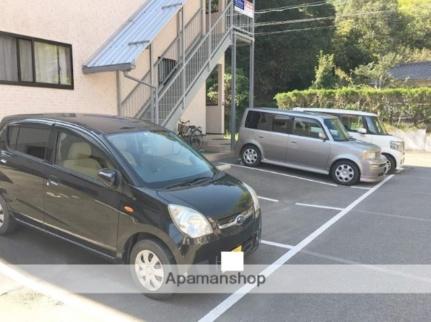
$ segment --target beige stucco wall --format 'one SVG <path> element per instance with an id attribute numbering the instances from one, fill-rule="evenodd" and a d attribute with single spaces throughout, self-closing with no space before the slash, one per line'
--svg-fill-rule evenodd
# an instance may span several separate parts
<path id="1" fill-rule="evenodd" d="M 201 126 L 204 134 L 206 133 L 206 108 L 205 104 L 206 98 L 206 85 L 204 82 L 201 87 L 197 92 L 197 93 L 191 102 L 185 110 L 181 118 L 182 121 L 186 121 L 190 120 L 190 125 Z"/>
<path id="2" fill-rule="evenodd" d="M 115 73 L 104 73 L 89 75 L 84 75 L 81 70 L 82 66 L 95 51 L 147 0 L 129 0 L 125 1 L 111 0 L 41 0 L 37 1 L 21 0 L 1 0 L 0 19 L 0 31 L 9 32 L 72 44 L 75 90 L 70 90 L 4 85 L 0 83 L 0 118 L 8 114 L 62 111 L 69 112 L 90 112 L 116 114 L 116 100 Z"/>
<path id="3" fill-rule="evenodd" d="M 37 1 L 21 0 L 1 0 L 0 17 L 0 31 L 13 33 L 71 44 L 73 57 L 74 81 L 74 90 L 19 86 L 0 84 L 0 118 L 10 114 L 25 113 L 58 112 L 76 112 L 117 114 L 116 72 L 109 72 L 84 75 L 81 68 L 88 60 L 123 23 L 148 0 L 129 0 L 125 1 L 113 0 L 41 0 Z M 190 119 L 192 123 L 201 126 L 206 130 L 205 82 L 186 110 L 182 119 Z M 174 17 L 158 36 L 152 44 L 152 65 L 177 36 L 177 17 Z M 150 55 L 148 49 L 136 60 L 136 69 L 130 72 L 132 76 L 140 78 L 150 70 Z M 184 16 L 186 22 L 196 13 L 201 4 L 201 0 L 188 0 L 184 7 Z M 125 98 L 137 84 L 126 78 L 120 73 L 121 93 L 121 98 Z M 153 84 L 157 84 L 157 71 L 154 71 Z"/>

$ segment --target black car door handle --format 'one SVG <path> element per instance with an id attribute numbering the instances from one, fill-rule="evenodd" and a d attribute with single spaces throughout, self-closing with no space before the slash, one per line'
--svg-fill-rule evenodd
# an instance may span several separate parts
<path id="1" fill-rule="evenodd" d="M 5 164 L 7 164 L 8 160 L 7 159 L 12 155 L 8 152 L 3 150 L 2 152 L 1 150 L 0 157 L 0 163 Z"/>
<path id="2" fill-rule="evenodd" d="M 45 184 L 48 186 L 59 186 L 59 182 L 57 178 L 52 176 L 51 175 L 48 179 L 47 183 Z"/>

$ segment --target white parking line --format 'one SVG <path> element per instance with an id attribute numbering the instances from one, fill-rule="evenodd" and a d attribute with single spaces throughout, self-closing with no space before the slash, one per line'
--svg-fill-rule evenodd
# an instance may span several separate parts
<path id="1" fill-rule="evenodd" d="M 271 202 L 278 203 L 279 201 L 280 200 L 265 197 L 259 196 L 257 197 L 260 199 L 265 200 Z"/>
<path id="2" fill-rule="evenodd" d="M 271 241 L 261 240 L 261 243 L 267 245 L 281 248 L 288 249 L 292 249 L 296 246 L 274 242 Z"/>
<path id="3" fill-rule="evenodd" d="M 355 186 L 351 186 L 350 188 L 355 189 L 368 190 L 372 189 L 369 187 Z"/>
<path id="4" fill-rule="evenodd" d="M 288 177 L 301 180 L 320 184 L 334 187 L 338 187 L 338 185 L 336 184 L 326 182 L 312 179 L 304 177 L 286 174 L 270 170 L 266 170 L 264 169 L 247 167 L 242 165 L 226 163 L 221 163 L 225 165 L 231 165 L 229 166 L 243 168 L 256 171 L 274 174 L 286 177 Z"/>
<path id="5" fill-rule="evenodd" d="M 391 175 L 358 198 L 345 208 L 308 236 L 298 244 L 283 255 L 261 272 L 260 274 L 265 276 L 267 278 L 271 275 L 281 266 L 302 250 L 322 234 L 346 215 L 359 204 L 375 192 L 393 177 L 393 175 Z M 256 284 L 249 284 L 242 287 L 228 297 L 222 302 L 199 320 L 201 322 L 214 321 L 218 318 L 250 292 L 256 287 Z"/>
<path id="6" fill-rule="evenodd" d="M 89 299 L 76 295 L 33 276 L 25 272 L 15 268 L 4 260 L 0 259 L 0 273 L 10 279 L 27 288 L 31 289 L 36 292 L 44 295 L 54 300 L 59 301 L 75 309 L 90 315 L 96 318 L 114 322 L 119 321 L 137 321 L 137 319 L 131 316 Z"/>
<path id="7" fill-rule="evenodd" d="M 296 203 L 295 204 L 295 205 L 305 207 L 317 208 L 322 209 L 336 210 L 339 211 L 343 210 L 345 208 L 340 208 L 336 207 L 326 206 L 314 204 Z"/>

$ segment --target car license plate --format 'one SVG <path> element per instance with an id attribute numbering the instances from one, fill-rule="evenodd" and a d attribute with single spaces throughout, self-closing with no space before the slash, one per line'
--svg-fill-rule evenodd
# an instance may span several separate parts
<path id="1" fill-rule="evenodd" d="M 232 252 L 242 252 L 242 245 L 239 246 L 232 250 Z"/>

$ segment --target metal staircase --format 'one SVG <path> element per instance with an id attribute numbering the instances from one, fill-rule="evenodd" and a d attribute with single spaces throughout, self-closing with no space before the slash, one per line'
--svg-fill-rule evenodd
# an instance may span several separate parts
<path id="1" fill-rule="evenodd" d="M 175 129 L 178 122 L 185 108 L 192 100 L 215 66 L 223 56 L 225 52 L 232 44 L 233 32 L 251 34 L 253 26 L 252 19 L 236 13 L 231 0 L 223 11 L 213 23 L 206 33 L 202 17 L 202 8 L 198 10 L 188 23 L 180 27 L 181 33 L 168 47 L 155 64 L 153 70 L 158 73 L 157 85 L 152 82 L 150 72 L 146 74 L 131 92 L 122 102 L 120 111 L 123 115 L 152 121 L 170 129 Z M 148 84 L 152 84 L 151 88 Z"/>

